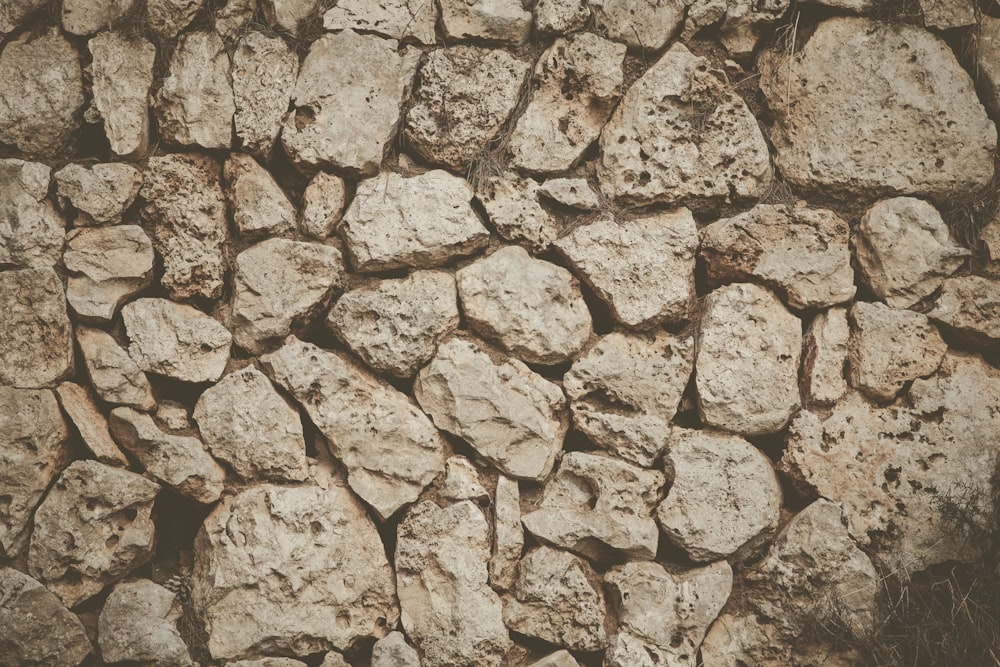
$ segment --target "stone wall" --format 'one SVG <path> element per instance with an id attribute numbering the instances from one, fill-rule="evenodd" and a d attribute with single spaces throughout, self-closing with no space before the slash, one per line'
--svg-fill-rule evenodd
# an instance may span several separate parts
<path id="1" fill-rule="evenodd" d="M 884 616 L 883 577 L 982 558 L 971 532 L 942 509 L 957 498 L 984 515 L 1000 448 L 1000 232 L 995 167 L 1000 81 L 1000 20 L 968 0 L 771 2 L 686 0 L 5 0 L 0 14 L 0 666 L 155 665 L 446 667 L 842 666 L 866 664 L 852 638 L 870 636 Z M 809 630 L 835 620 L 843 638 Z"/>

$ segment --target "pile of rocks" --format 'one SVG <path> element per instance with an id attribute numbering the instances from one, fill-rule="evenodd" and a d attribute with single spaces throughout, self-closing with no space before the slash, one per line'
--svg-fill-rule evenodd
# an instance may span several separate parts
<path id="1" fill-rule="evenodd" d="M 958 243 L 941 214 L 992 187 L 1000 102 L 1000 20 L 978 16 L 968 0 L 926 2 L 918 25 L 874 21 L 870 3 L 831 2 L 819 11 L 745 0 L 338 0 L 62 0 L 54 17 L 46 0 L 7 0 L 0 9 L 0 667 L 51 665 L 481 667 L 859 665 L 858 649 L 803 631 L 819 618 L 864 637 L 880 620 L 879 574 L 978 558 L 962 527 L 949 522 L 940 501 L 989 484 L 1000 456 L 1000 216 L 983 226 L 971 249 Z M 939 31 L 974 28 L 981 36 L 976 86 Z"/>

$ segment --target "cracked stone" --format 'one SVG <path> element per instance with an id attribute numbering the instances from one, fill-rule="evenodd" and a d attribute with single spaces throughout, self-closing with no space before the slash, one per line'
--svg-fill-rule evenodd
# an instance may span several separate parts
<path id="1" fill-rule="evenodd" d="M 60 405 L 70 421 L 76 428 L 84 445 L 97 460 L 108 465 L 128 467 L 128 460 L 111 437 L 106 419 L 100 410 L 90 388 L 71 382 L 64 382 L 56 388 L 56 394 Z"/>
<path id="2" fill-rule="evenodd" d="M 10 567 L 0 568 L 0 627 L 4 628 L 4 640 L 0 646 L 0 664 L 21 667 L 45 667 L 52 665 L 75 667 L 85 660 L 92 651 L 91 643 L 79 618 L 64 607 L 61 601 L 34 579 Z"/>
<path id="3" fill-rule="evenodd" d="M 519 483 L 501 474 L 498 478 L 493 501 L 493 545 L 488 567 L 490 585 L 497 589 L 506 591 L 512 586 L 516 575 L 517 566 L 520 561 L 524 545 L 524 531 L 521 520 Z"/>
<path id="4" fill-rule="evenodd" d="M 540 205 L 537 197 L 541 187 L 532 179 L 519 177 L 516 173 L 508 172 L 497 176 L 488 178 L 478 186 L 477 197 L 489 217 L 490 221 L 500 236 L 509 241 L 523 241 L 532 251 L 543 252 L 561 233 L 561 223 Z"/>
<path id="5" fill-rule="evenodd" d="M 156 405 L 148 378 L 123 348 L 118 345 L 114 338 L 102 330 L 81 326 L 76 329 L 77 344 L 79 345 L 87 374 L 96 393 L 102 401 L 115 405 L 122 405 L 144 411 L 151 411 Z"/>
<path id="6" fill-rule="evenodd" d="M 141 156 L 149 148 L 150 132 L 149 94 L 153 81 L 153 73 L 156 50 L 152 43 L 142 38 L 133 40 L 114 32 L 101 32 L 88 42 L 88 48 L 91 54 L 92 89 L 94 105 L 102 120 L 105 134 L 114 153 L 121 156 Z"/>
<path id="7" fill-rule="evenodd" d="M 50 168 L 44 164 L 16 159 L 0 159 L 0 266 L 39 269 L 53 267 L 58 263 L 62 252 L 65 223 L 47 198 L 50 179 Z"/>
<path id="8" fill-rule="evenodd" d="M 802 394 L 807 405 L 831 405 L 841 398 L 848 390 L 844 372 L 847 359 L 848 344 L 850 331 L 845 307 L 829 309 L 816 315 L 806 332 L 802 365 Z"/>
<path id="9" fill-rule="evenodd" d="M 324 14 L 323 23 L 324 28 L 331 31 L 347 29 L 373 32 L 382 36 L 399 40 L 411 37 L 424 44 L 430 45 L 436 43 L 435 28 L 438 16 L 437 8 L 433 0 L 341 0 Z"/>
<path id="10" fill-rule="evenodd" d="M 236 227 L 242 239 L 249 241 L 290 234 L 296 227 L 296 210 L 268 171 L 249 155 L 233 153 L 229 156 L 224 167 L 224 177 L 227 184 L 226 195 Z"/>
<path id="11" fill-rule="evenodd" d="M 1000 339 L 1000 282 L 977 276 L 964 276 L 945 280 L 942 285 L 942 290 L 928 316 L 933 320 L 953 329 L 994 342 Z"/>
<path id="12" fill-rule="evenodd" d="M 141 579 L 117 584 L 109 595 L 101 611 L 98 622 L 98 638 L 102 659 L 110 663 L 129 661 L 143 666 L 170 667 L 191 667 L 194 663 L 177 627 L 182 611 L 180 602 L 171 591 L 149 580 Z"/>
<path id="13" fill-rule="evenodd" d="M 18 387 L 37 387 L 52 386 L 71 375 L 74 369 L 73 346 L 73 328 L 67 314 L 67 303 L 61 280 L 51 268 L 4 271 L 0 272 L 0 333 L 0 385 L 12 385 Z"/>
<path id="14" fill-rule="evenodd" d="M 140 172 L 132 166 L 124 163 L 100 163 L 90 167 L 71 163 L 53 174 L 59 197 L 67 200 L 78 213 L 74 221 L 76 227 L 99 225 L 119 222 L 123 213 L 132 204 L 142 185 L 142 177 Z"/>
<path id="15" fill-rule="evenodd" d="M 81 321 L 111 322 L 122 303 L 151 284 L 153 279 L 154 257 L 152 242 L 141 227 L 133 225 L 117 225 L 109 227 L 76 229 L 67 234 L 63 263 L 70 275 L 66 290 L 66 299 Z"/>
<path id="16" fill-rule="evenodd" d="M 441 8 L 441 24 L 447 37 L 455 39 L 479 39 L 496 42 L 514 44 L 525 42 L 529 36 L 532 18 L 531 13 L 524 9 L 520 0 L 438 0 Z"/>

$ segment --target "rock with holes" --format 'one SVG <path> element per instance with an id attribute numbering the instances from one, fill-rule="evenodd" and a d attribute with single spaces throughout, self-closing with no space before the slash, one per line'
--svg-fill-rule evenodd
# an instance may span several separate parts
<path id="1" fill-rule="evenodd" d="M 184 145 L 194 145 L 206 148 L 229 148 L 232 144 L 232 129 L 233 117 L 236 110 L 230 73 L 230 61 L 221 37 L 217 33 L 191 32 L 181 38 L 171 57 L 168 75 L 156 96 L 156 109 L 159 131 L 165 140 Z"/>
<path id="2" fill-rule="evenodd" d="M 420 659 L 416 650 L 406 643 L 406 639 L 401 632 L 393 631 L 375 643 L 372 650 L 372 656 L 371 667 L 420 667 Z"/>
<path id="3" fill-rule="evenodd" d="M 595 560 L 601 560 L 611 556 L 625 556 L 636 559 L 651 559 L 656 555 L 659 532 L 650 514 L 660 499 L 665 477 L 658 471 L 642 469 L 612 458 L 580 452 L 566 452 L 555 476 L 546 483 L 543 495 L 536 508 L 521 518 L 525 528 L 536 537 L 555 546 L 571 550 Z"/>
<path id="4" fill-rule="evenodd" d="M 903 24 L 890 26 L 859 17 L 835 17 L 821 23 L 805 44 L 796 45 L 796 54 L 789 60 L 787 49 L 766 50 L 758 59 L 761 90 L 775 120 L 770 135 L 777 151 L 776 166 L 794 186 L 826 196 L 874 198 L 887 195 L 907 194 L 941 200 L 982 187 L 994 176 L 992 156 L 997 140 L 996 128 L 977 99 L 973 83 L 943 39 L 918 27 Z M 894 102 L 887 108 L 883 103 L 887 98 Z"/>
<path id="5" fill-rule="evenodd" d="M 501 600 L 487 583 L 487 565 L 490 549 L 489 525 L 480 509 L 468 500 L 442 508 L 429 501 L 424 501 L 409 511 L 398 526 L 395 558 L 397 591 L 401 607 L 403 628 L 423 657 L 424 664 L 454 667 L 500 667 L 512 645 L 503 622 Z"/>
<path id="6" fill-rule="evenodd" d="M 446 462 L 446 475 L 439 492 L 442 497 L 451 500 L 485 500 L 489 499 L 489 494 L 480 482 L 478 472 L 473 463 L 463 456 L 451 456 Z"/>
<path id="7" fill-rule="evenodd" d="M 848 348 L 851 386 L 864 392 L 876 400 L 885 401 L 893 399 L 909 381 L 932 374 L 936 370 L 948 348 L 938 331 L 925 315 L 909 310 L 897 310 L 880 303 L 856 302 L 849 311 L 851 331 Z"/>
<path id="8" fill-rule="evenodd" d="M 4 627 L 4 639 L 0 644 L 0 664 L 21 667 L 45 667 L 52 665 L 75 667 L 85 660 L 93 650 L 84 627 L 77 616 L 67 610 L 60 600 L 34 579 L 10 567 L 0 568 L 0 627 Z"/>
<path id="9" fill-rule="evenodd" d="M 680 0 L 587 0 L 597 27 L 611 39 L 624 42 L 630 47 L 649 54 L 658 51 L 676 34 L 684 20 L 686 4 Z"/>
<path id="10" fill-rule="evenodd" d="M 38 387 L 51 386 L 72 374 L 74 366 L 72 335 L 73 329 L 67 314 L 66 297 L 59 277 L 51 268 L 4 271 L 0 273 L 0 384 L 20 387 Z"/>
<path id="11" fill-rule="evenodd" d="M 807 405 L 831 405 L 841 398 L 847 391 L 847 383 L 844 374 L 847 355 L 850 330 L 847 317 L 847 309 L 839 306 L 817 314 L 806 331 L 805 335 L 801 377 L 803 399 Z"/>
<path id="12" fill-rule="evenodd" d="M 432 417 L 436 426 L 463 439 L 504 473 L 516 478 L 538 481 L 544 480 L 551 471 L 568 427 L 565 398 L 559 387 L 539 376 L 519 361 L 493 357 L 475 342 L 459 338 L 452 338 L 440 346 L 434 359 L 418 374 L 414 383 L 414 395 L 424 411 Z"/>
<path id="13" fill-rule="evenodd" d="M 531 13 L 525 10 L 520 0 L 439 0 L 441 11 L 441 24 L 447 37 L 455 39 L 474 39 L 513 44 L 524 42 L 529 38 L 532 17 Z"/>
<path id="14" fill-rule="evenodd" d="M 572 32 L 583 28 L 590 15 L 590 11 L 587 0 L 538 0 L 533 7 L 535 30 L 542 35 L 561 34 Z"/>
<path id="15" fill-rule="evenodd" d="M 398 377 L 411 377 L 433 357 L 441 340 L 459 325 L 459 318 L 455 280 L 451 274 L 437 271 L 415 271 L 405 278 L 383 280 L 357 288 L 342 295 L 331 309 L 326 321 L 328 328 L 373 369 Z"/>
<path id="16" fill-rule="evenodd" d="M 400 50 L 397 42 L 369 35 L 359 35 L 350 29 L 334 34 L 329 33 L 314 42 L 301 66 L 292 97 L 294 109 L 285 117 L 281 137 L 286 153 L 296 165 L 312 168 L 326 165 L 370 176 L 378 171 L 385 149 L 393 137 L 400 118 L 400 108 L 407 95 L 418 63 L 419 53 L 412 49 Z M 339 67 L 343 62 L 354 63 L 351 68 Z"/>
<path id="17" fill-rule="evenodd" d="M 103 228 L 86 228 L 73 230 L 68 234 L 63 260 L 65 268 L 71 273 L 66 287 L 66 298 L 73 311 L 84 321 L 109 322 L 113 319 L 120 305 L 136 293 L 150 285 L 153 278 L 154 253 L 152 243 L 141 227 L 134 225 L 117 225 Z"/>
<path id="18" fill-rule="evenodd" d="M 135 0 L 63 0 L 61 14 L 61 25 L 66 32 L 76 35 L 90 35 L 109 28 L 134 9 Z"/>
<path id="19" fill-rule="evenodd" d="M 799 408 L 798 370 L 802 344 L 801 321 L 791 314 L 771 291 L 753 284 L 737 283 L 717 289 L 707 297 L 697 337 L 696 382 L 699 413 L 706 424 L 745 435 L 758 435 L 780 431 Z"/>
<path id="20" fill-rule="evenodd" d="M 195 539 L 191 600 L 208 633 L 208 649 L 215 660 L 226 660 L 268 652 L 300 655 L 347 648 L 359 639 L 382 636 L 400 619 L 392 573 L 379 535 L 364 507 L 348 489 L 335 483 L 327 487 L 255 485 L 223 500 L 205 520 Z"/>
<path id="21" fill-rule="evenodd" d="M 535 252 L 543 252 L 559 235 L 561 231 L 560 221 L 541 206 L 538 199 L 539 185 L 532 179 L 519 177 L 515 172 L 507 172 L 497 176 L 488 177 L 478 185 L 477 198 L 483 206 L 493 226 L 501 237 L 510 241 L 521 242 Z"/>
<path id="22" fill-rule="evenodd" d="M 601 205 L 598 195 L 590 186 L 587 180 L 582 178 L 553 178 L 547 180 L 539 186 L 538 193 L 544 198 L 556 203 L 570 208 L 587 211 L 598 210 Z"/>
<path id="23" fill-rule="evenodd" d="M 297 56 L 285 42 L 277 36 L 269 37 L 259 32 L 250 32 L 239 41 L 233 54 L 231 75 L 235 107 L 234 121 L 236 134 L 242 142 L 243 149 L 265 159 L 270 155 L 281 128 L 298 72 L 299 64 Z"/>
<path id="24" fill-rule="evenodd" d="M 102 401 L 115 405 L 123 405 L 145 411 L 152 410 L 156 405 L 148 379 L 144 373 L 112 336 L 102 330 L 80 326 L 76 330 L 76 338 L 88 377 L 97 395 Z"/>
<path id="25" fill-rule="evenodd" d="M 759 205 L 747 212 L 714 223 L 702 229 L 700 253 L 704 261 L 709 281 L 713 286 L 730 282 L 759 281 L 780 292 L 790 306 L 797 309 L 821 308 L 849 301 L 856 292 L 849 243 L 849 228 L 847 223 L 833 212 L 825 209 L 814 209 L 801 204 L 790 209 L 784 206 Z"/>
<path id="26" fill-rule="evenodd" d="M 118 580 L 150 560 L 153 551 L 155 527 L 151 515 L 154 500 L 160 488 L 157 484 L 137 474 L 89 460 L 81 460 L 73 463 L 63 471 L 36 512 L 27 562 L 29 573 L 59 597 L 67 607 L 73 607 L 97 594 L 108 584 Z"/>
<path id="27" fill-rule="evenodd" d="M 661 331 L 653 335 L 612 333 L 603 338 L 584 355 L 577 360 L 563 378 L 563 386 L 571 401 L 573 426 L 593 443 L 632 463 L 647 467 L 652 466 L 666 445 L 671 429 L 670 423 L 677 410 L 693 369 L 694 346 L 691 338 L 680 338 Z"/>
<path id="28" fill-rule="evenodd" d="M 510 137 L 511 163 L 520 169 L 540 174 L 568 170 L 576 164 L 584 152 L 597 137 L 623 92 L 623 66 L 626 49 L 623 45 L 611 42 L 591 33 L 579 33 L 567 38 L 560 38 L 541 56 L 534 70 L 531 101 L 518 120 Z"/>
<path id="29" fill-rule="evenodd" d="M 273 386 L 264 374 L 251 365 L 242 370 L 229 374 L 203 392 L 196 405 L 193 414 L 202 438 L 214 457 L 227 464 L 237 475 L 246 480 L 301 481 L 307 477 L 308 471 L 302 422 L 298 412 Z"/>
<path id="30" fill-rule="evenodd" d="M 340 251 L 331 246 L 283 239 L 268 239 L 242 252 L 236 258 L 235 284 L 232 302 L 231 326 L 235 343 L 254 354 L 259 354 L 281 341 L 293 331 L 310 323 L 328 304 L 333 294 L 340 286 L 343 275 L 343 264 Z"/>
<path id="31" fill-rule="evenodd" d="M 708 59 L 691 53 L 683 44 L 673 45 L 629 90 L 602 131 L 597 173 L 601 188 L 608 196 L 626 204 L 673 203 L 682 201 L 689 206 L 712 203 L 727 204 L 755 199 L 765 194 L 772 180 L 769 150 L 757 122 L 743 100 L 724 79 L 723 73 L 711 68 Z"/>
<path id="32" fill-rule="evenodd" d="M 444 469 L 445 457 L 443 440 L 428 418 L 402 393 L 376 379 L 339 353 L 329 352 L 290 336 L 282 348 L 261 358 L 264 370 L 300 404 L 329 443 L 333 454 L 346 466 L 348 482 L 353 490 L 385 520 L 403 506 L 416 500 L 425 487 Z"/>
<path id="33" fill-rule="evenodd" d="M 94 458 L 103 463 L 121 467 L 128 467 L 129 462 L 110 435 L 107 420 L 100 410 L 90 388 L 71 382 L 64 382 L 55 389 L 60 406 L 78 432 L 84 445 Z"/>
<path id="34" fill-rule="evenodd" d="M 191 23 L 197 14 L 205 4 L 207 0 L 146 0 L 146 7 L 149 27 L 157 37 L 163 40 L 174 38 Z"/>
<path id="35" fill-rule="evenodd" d="M 299 230 L 307 236 L 322 240 L 330 236 L 339 222 L 346 203 L 347 193 L 344 180 L 338 176 L 319 171 L 312 179 L 303 193 Z"/>
<path id="36" fill-rule="evenodd" d="M 43 164 L 15 159 L 0 159 L 0 266 L 28 268 L 48 268 L 57 264 L 62 250 L 65 223 L 47 198 L 50 179 L 50 168 Z"/>
<path id="37" fill-rule="evenodd" d="M 149 147 L 150 124 L 149 94 L 153 81 L 153 73 L 156 48 L 143 37 L 133 40 L 115 32 L 101 32 L 87 43 L 92 57 L 91 62 L 93 106 L 101 118 L 105 134 L 114 153 L 120 156 L 139 156 L 145 153 Z"/>
<path id="38" fill-rule="evenodd" d="M 929 318 L 947 327 L 988 342 L 995 342 L 1000 339 L 1000 282 L 982 277 L 971 275 L 947 279 L 943 282 L 941 292 L 937 298 L 933 308 L 928 314 Z"/>
<path id="39" fill-rule="evenodd" d="M 252 157 L 244 154 L 231 154 L 224 165 L 224 176 L 227 184 L 226 195 L 236 228 L 244 240 L 253 241 L 275 236 L 289 235 L 296 227 L 296 210 L 269 172 Z"/>
<path id="40" fill-rule="evenodd" d="M 493 502 L 493 540 L 492 551 L 489 563 L 489 582 L 495 589 L 506 590 L 512 586 L 524 546 L 524 531 L 521 521 L 519 482 L 501 475 L 498 477 Z"/>
<path id="41" fill-rule="evenodd" d="M 718 38 L 730 56 L 736 58 L 743 58 L 751 56 L 764 32 L 785 15 L 791 3 L 790 0 L 772 0 L 762 3 L 751 0 L 695 0 L 689 7 L 682 38 L 685 41 L 692 38 L 700 31 L 707 28 L 717 30 Z"/>
<path id="42" fill-rule="evenodd" d="M 436 43 L 435 28 L 438 16 L 437 8 L 434 0 L 378 0 L 374 2 L 367 0 L 340 0 L 336 6 L 326 11 L 323 17 L 323 25 L 326 30 L 339 30 L 348 29 L 375 33 L 385 37 L 399 40 L 411 38 L 428 45 Z"/>
<path id="43" fill-rule="evenodd" d="M 55 172 L 54 177 L 60 199 L 71 204 L 77 213 L 74 223 L 75 227 L 90 226 L 118 222 L 126 209 L 132 204 L 142 185 L 142 175 L 135 167 L 124 163 L 100 163 L 89 167 L 72 163 Z"/>
<path id="44" fill-rule="evenodd" d="M 107 597 L 98 620 L 98 640 L 103 660 L 112 663 L 128 661 L 144 665 L 155 665 L 159 667 L 191 667 L 194 663 L 176 625 L 182 613 L 180 602 L 171 591 L 147 579 L 118 583 Z"/>

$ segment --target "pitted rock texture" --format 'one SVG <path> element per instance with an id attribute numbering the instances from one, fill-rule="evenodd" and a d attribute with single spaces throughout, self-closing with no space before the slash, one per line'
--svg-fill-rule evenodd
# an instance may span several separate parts
<path id="1" fill-rule="evenodd" d="M 109 662 L 133 661 L 142 664 L 161 665 L 165 667 L 189 667 L 194 664 L 186 646 L 176 626 L 181 613 L 181 605 L 172 592 L 147 579 L 131 582 L 123 582 L 115 586 L 104 605 L 98 623 L 98 638 L 103 659 Z"/>
<path id="2" fill-rule="evenodd" d="M 0 272 L 0 335 L 0 384 L 18 387 L 39 387 L 52 386 L 72 373 L 74 365 L 72 337 L 72 325 L 68 318 L 66 298 L 60 279 L 52 269 L 26 269 Z"/>
<path id="3" fill-rule="evenodd" d="M 0 624 L 5 630 L 5 638 L 0 644 L 0 664 L 30 667 L 42 667 L 56 664 L 75 667 L 94 651 L 80 619 L 65 608 L 59 599 L 34 579 L 12 568 L 5 567 L 0 572 Z"/>
<path id="4" fill-rule="evenodd" d="M 251 32 L 241 39 L 232 57 L 232 86 L 235 106 L 234 125 L 235 133 L 242 141 L 244 150 L 266 158 L 271 152 L 280 131 L 282 122 L 290 101 L 292 88 L 295 84 L 299 66 L 298 59 L 286 43 L 278 37 L 269 37 L 259 32 Z"/>
<path id="5" fill-rule="evenodd" d="M 45 199 L 49 189 L 51 171 L 45 164 L 14 159 L 0 160 L 0 183 L 2 187 L 0 234 L 0 264 L 26 268 L 49 268 L 54 266 L 63 247 L 64 222 L 50 202 Z"/>

